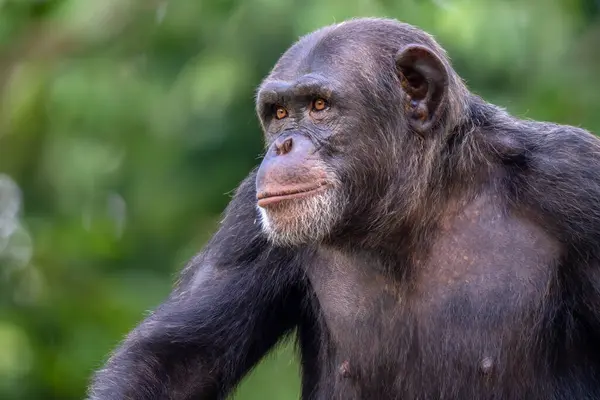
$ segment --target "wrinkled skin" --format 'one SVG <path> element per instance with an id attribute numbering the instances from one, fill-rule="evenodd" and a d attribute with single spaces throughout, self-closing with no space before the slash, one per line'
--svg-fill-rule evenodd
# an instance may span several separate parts
<path id="1" fill-rule="evenodd" d="M 253 366 L 283 337 L 295 331 L 302 365 L 302 399 L 600 399 L 600 140 L 580 128 L 517 119 L 469 92 L 451 66 L 443 50 L 427 33 L 393 20 L 358 19 L 314 31 L 295 44 L 284 54 L 257 91 L 257 113 L 264 131 L 266 150 L 262 164 L 240 184 L 216 233 L 202 251 L 187 265 L 169 298 L 131 332 L 93 379 L 89 399 L 217 399 L 226 397 Z"/>

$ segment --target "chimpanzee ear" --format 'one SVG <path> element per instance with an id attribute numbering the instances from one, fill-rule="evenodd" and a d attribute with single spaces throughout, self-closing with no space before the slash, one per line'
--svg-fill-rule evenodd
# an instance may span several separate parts
<path id="1" fill-rule="evenodd" d="M 445 101 L 448 82 L 448 73 L 446 67 L 433 50 L 425 46 L 412 44 L 405 47 L 397 53 L 396 60 L 397 73 L 400 79 L 402 87 L 407 96 L 405 107 L 409 121 L 414 130 L 420 133 L 426 133 L 437 121 L 443 108 L 441 104 Z"/>

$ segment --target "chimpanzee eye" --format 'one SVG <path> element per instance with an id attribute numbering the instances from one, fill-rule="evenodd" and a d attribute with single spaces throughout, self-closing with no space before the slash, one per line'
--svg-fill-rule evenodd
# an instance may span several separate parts
<path id="1" fill-rule="evenodd" d="M 275 111 L 276 119 L 278 119 L 279 120 L 287 117 L 288 113 L 286 109 L 285 108 L 280 106 L 276 106 L 276 113 Z"/>
<path id="2" fill-rule="evenodd" d="M 313 101 L 313 109 L 316 111 L 321 111 L 325 109 L 328 105 L 327 101 L 321 98 L 318 98 Z"/>

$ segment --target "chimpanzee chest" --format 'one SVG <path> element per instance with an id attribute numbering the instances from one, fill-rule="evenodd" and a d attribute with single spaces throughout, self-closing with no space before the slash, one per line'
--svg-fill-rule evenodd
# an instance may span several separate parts
<path id="1" fill-rule="evenodd" d="M 343 383 L 361 391 L 362 399 L 376 394 L 367 392 L 369 387 L 382 387 L 377 382 L 386 381 L 390 396 L 401 395 L 411 398 L 440 398 L 442 392 L 449 391 L 463 395 L 480 395 L 485 387 L 507 396 L 528 394 L 534 386 L 525 382 L 534 375 L 544 373 L 533 365 L 544 351 L 539 345 L 539 339 L 544 335 L 545 305 L 551 295 L 551 283 L 560 247 L 538 227 L 519 219 L 506 217 L 476 203 L 443 224 L 429 251 L 421 258 L 415 257 L 407 278 L 398 278 L 401 274 L 387 273 L 372 261 L 331 249 L 322 249 L 317 262 L 310 267 L 308 274 L 316 294 L 323 318 L 324 329 L 329 333 L 332 371 L 337 368 Z M 524 391 L 513 393 L 503 392 L 509 379 L 513 391 L 522 378 Z"/>

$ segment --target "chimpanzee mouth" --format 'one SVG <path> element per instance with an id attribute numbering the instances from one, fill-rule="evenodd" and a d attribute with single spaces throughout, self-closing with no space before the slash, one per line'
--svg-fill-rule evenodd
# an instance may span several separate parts
<path id="1" fill-rule="evenodd" d="M 330 184 L 324 180 L 318 183 L 308 186 L 298 186 L 274 192 L 262 192 L 257 194 L 257 203 L 259 207 L 267 207 L 283 201 L 298 199 L 314 195 L 326 189 Z"/>

